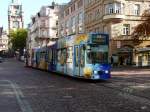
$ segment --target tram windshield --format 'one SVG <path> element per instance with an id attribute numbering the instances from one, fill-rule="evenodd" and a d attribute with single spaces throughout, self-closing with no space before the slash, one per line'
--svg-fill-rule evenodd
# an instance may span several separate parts
<path id="1" fill-rule="evenodd" d="M 106 45 L 91 45 L 87 47 L 91 49 L 87 49 L 87 63 L 91 64 L 102 63 L 100 64 L 107 63 L 108 63 L 108 46 Z"/>

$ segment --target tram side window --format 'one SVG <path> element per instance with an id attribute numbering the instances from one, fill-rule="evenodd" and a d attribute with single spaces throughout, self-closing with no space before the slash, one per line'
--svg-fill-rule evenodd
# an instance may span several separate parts
<path id="1" fill-rule="evenodd" d="M 61 50 L 58 50 L 57 54 L 58 58 L 57 56 L 58 59 L 57 59 L 60 64 L 61 56 Z"/>
<path id="2" fill-rule="evenodd" d="M 78 61 L 79 61 L 78 57 L 79 59 L 78 54 L 78 48 L 76 46 L 75 53 L 75 57 L 76 55 L 75 60 L 75 66 L 78 66 L 79 65 Z"/>
<path id="3" fill-rule="evenodd" d="M 42 59 L 44 59 L 45 58 L 44 53 L 43 51 L 42 53 Z"/>
<path id="4" fill-rule="evenodd" d="M 55 49 L 54 51 L 54 64 L 58 63 L 57 62 L 57 53 Z"/>
<path id="5" fill-rule="evenodd" d="M 36 52 L 34 56 L 34 60 L 36 60 L 37 62 L 38 58 L 38 52 Z"/>
<path id="6" fill-rule="evenodd" d="M 85 51 L 83 47 L 81 47 L 80 52 L 80 63 L 81 67 L 84 67 L 85 65 Z"/>
<path id="7" fill-rule="evenodd" d="M 73 61 L 72 60 L 73 54 L 72 50 L 73 48 L 72 47 L 68 47 L 67 52 L 67 61 L 68 63 L 72 63 Z"/>
<path id="8" fill-rule="evenodd" d="M 53 48 L 52 51 L 52 60 L 53 64 L 56 64 L 56 60 L 57 56 L 56 57 L 56 52 Z"/>
<path id="9" fill-rule="evenodd" d="M 46 53 L 45 52 L 41 52 L 41 56 L 42 60 L 45 60 L 46 56 Z"/>
<path id="10" fill-rule="evenodd" d="M 40 57 L 40 52 L 36 52 L 35 59 L 37 61 L 39 61 Z"/>
<path id="11" fill-rule="evenodd" d="M 35 59 L 36 61 L 36 51 L 35 53 L 34 51 L 32 56 L 34 57 L 32 57 L 34 61 Z"/>
<path id="12" fill-rule="evenodd" d="M 51 62 L 52 58 L 52 50 L 50 48 L 48 55 L 49 53 L 48 58 L 49 62 Z"/>
<path id="13" fill-rule="evenodd" d="M 40 52 L 40 60 L 42 57 L 42 52 Z"/>
<path id="14" fill-rule="evenodd" d="M 41 53 L 40 51 L 40 61 L 42 59 L 43 55 L 42 51 Z"/>
<path id="15" fill-rule="evenodd" d="M 63 49 L 62 54 L 62 58 L 61 56 L 62 60 L 62 64 L 65 64 L 66 63 L 66 59 L 67 55 L 66 57 L 67 53 L 66 49 Z"/>
<path id="16" fill-rule="evenodd" d="M 46 50 L 45 57 L 46 62 L 50 61 L 48 60 L 48 56 L 49 52 L 47 51 Z"/>

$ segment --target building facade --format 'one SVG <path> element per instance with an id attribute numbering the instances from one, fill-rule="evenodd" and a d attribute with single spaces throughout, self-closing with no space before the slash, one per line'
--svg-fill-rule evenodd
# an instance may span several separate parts
<path id="1" fill-rule="evenodd" d="M 24 23 L 23 18 L 22 5 L 19 0 L 12 0 L 9 6 L 8 7 L 8 27 L 9 31 L 12 30 L 17 30 L 15 29 L 23 28 Z"/>
<path id="2" fill-rule="evenodd" d="M 75 34 L 84 33 L 84 0 L 72 0 L 67 4 L 66 4 L 64 8 L 62 9 L 64 10 L 61 10 L 59 18 L 59 29 L 58 31 L 59 37 L 62 37 Z"/>
<path id="3" fill-rule="evenodd" d="M 31 44 L 31 48 L 38 48 L 46 46 L 55 43 L 52 41 L 55 41 L 58 37 L 58 16 L 59 12 L 61 9 L 61 5 L 56 4 L 53 2 L 51 6 L 42 6 L 39 12 L 37 12 L 37 14 L 31 17 L 31 21 L 32 20 L 29 26 L 28 31 L 28 38 L 30 38 L 29 41 Z"/>
<path id="4" fill-rule="evenodd" d="M 149 0 L 141 0 L 143 1 L 137 0 L 85 0 L 85 31 L 88 32 L 99 32 L 108 33 L 110 36 L 110 56 L 113 56 L 118 57 L 118 64 L 123 65 L 127 65 L 136 64 L 137 66 L 138 61 L 134 44 L 134 42 L 131 37 L 131 35 L 134 29 L 137 25 L 143 21 L 142 19 L 141 21 L 141 16 L 144 11 L 145 10 L 150 9 L 150 4 Z"/>
<path id="5" fill-rule="evenodd" d="M 0 53 L 2 53 L 2 54 L 8 51 L 8 36 L 6 31 L 3 31 L 3 27 L 0 27 Z"/>

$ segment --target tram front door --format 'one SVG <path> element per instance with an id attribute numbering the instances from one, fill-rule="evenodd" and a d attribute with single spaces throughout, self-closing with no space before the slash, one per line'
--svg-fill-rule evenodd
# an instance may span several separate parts
<path id="1" fill-rule="evenodd" d="M 81 44 L 80 46 L 75 46 L 74 52 L 75 54 L 75 58 L 74 63 L 75 61 L 74 66 L 74 75 L 79 76 L 83 76 L 83 69 L 85 65 L 85 53 L 84 48 Z"/>
<path id="2" fill-rule="evenodd" d="M 74 75 L 79 76 L 80 76 L 80 66 L 79 68 L 80 65 L 79 63 L 80 61 L 79 62 L 80 58 L 79 53 L 80 55 L 79 50 L 79 46 L 75 46 L 74 53 L 75 58 L 74 59 Z"/>

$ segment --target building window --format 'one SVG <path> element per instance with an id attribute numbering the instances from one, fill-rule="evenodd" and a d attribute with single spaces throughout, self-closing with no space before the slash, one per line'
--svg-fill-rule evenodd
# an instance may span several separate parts
<path id="1" fill-rule="evenodd" d="M 69 25 L 71 21 L 67 20 L 69 21 L 66 21 L 65 26 L 65 35 L 68 35 L 69 33 Z"/>
<path id="2" fill-rule="evenodd" d="M 95 32 L 98 33 L 99 31 L 99 27 L 97 27 L 96 29 L 95 27 Z"/>
<path id="3" fill-rule="evenodd" d="M 118 3 L 113 4 L 115 5 L 115 13 L 120 14 L 121 12 L 121 5 L 122 4 Z"/>
<path id="4" fill-rule="evenodd" d="M 100 9 L 97 9 L 95 12 L 95 18 L 96 20 L 99 19 L 100 15 Z"/>
<path id="5" fill-rule="evenodd" d="M 69 7 L 65 12 L 65 16 L 68 16 L 69 14 Z"/>
<path id="6" fill-rule="evenodd" d="M 135 4 L 133 10 L 133 14 L 135 15 L 139 15 L 140 13 L 140 5 L 139 4 Z"/>
<path id="7" fill-rule="evenodd" d="M 107 4 L 105 7 L 105 14 L 121 14 L 121 13 L 123 9 L 121 8 L 123 4 L 119 3 L 110 3 L 112 4 Z"/>
<path id="8" fill-rule="evenodd" d="M 45 20 L 41 20 L 41 27 L 46 27 L 46 21 Z"/>
<path id="9" fill-rule="evenodd" d="M 71 13 L 75 11 L 75 5 L 74 3 L 71 7 Z"/>
<path id="10" fill-rule="evenodd" d="M 108 9 L 108 13 L 110 14 L 114 13 L 114 9 L 113 4 L 109 4 Z"/>
<path id="11" fill-rule="evenodd" d="M 14 8 L 15 9 L 19 10 L 20 8 L 20 6 L 19 5 L 15 5 Z"/>
<path id="12" fill-rule="evenodd" d="M 19 28 L 19 22 L 18 21 L 14 21 L 13 24 L 13 28 Z"/>
<path id="13" fill-rule="evenodd" d="M 108 29 L 107 26 L 103 26 L 103 33 L 108 33 Z"/>
<path id="14" fill-rule="evenodd" d="M 71 25 L 71 29 L 72 29 L 71 33 L 75 33 L 75 29 L 76 19 L 75 17 L 72 17 L 71 22 L 72 20 Z"/>
<path id="15" fill-rule="evenodd" d="M 130 24 L 124 24 L 123 27 L 123 35 L 130 35 Z"/>
<path id="16" fill-rule="evenodd" d="M 78 17 L 78 21 L 79 29 L 78 28 L 79 32 L 79 33 L 83 33 L 83 13 L 81 13 L 83 12 L 79 13 Z"/>
<path id="17" fill-rule="evenodd" d="M 77 4 L 78 4 L 78 8 L 82 7 L 83 5 L 83 0 L 79 0 Z"/>

